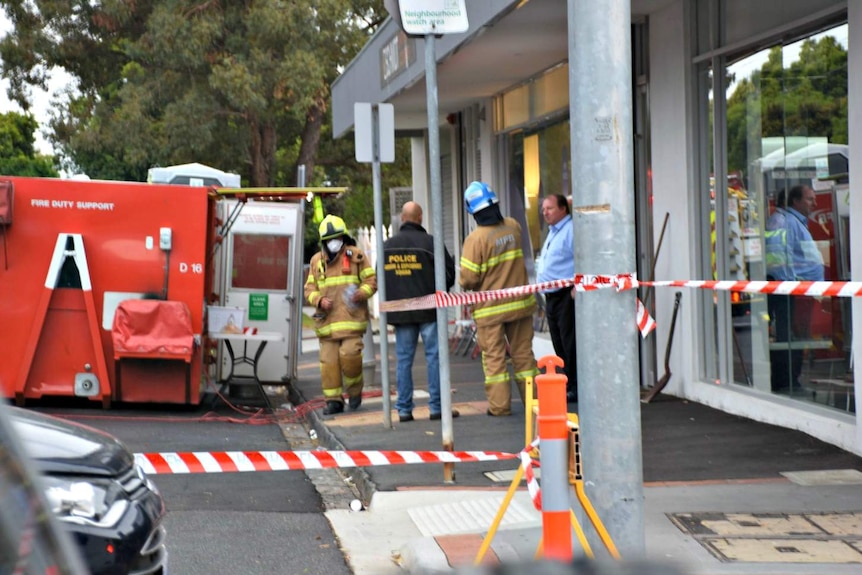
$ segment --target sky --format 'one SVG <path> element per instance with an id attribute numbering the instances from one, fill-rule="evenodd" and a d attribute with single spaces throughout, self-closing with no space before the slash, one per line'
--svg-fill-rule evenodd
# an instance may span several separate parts
<path id="1" fill-rule="evenodd" d="M 737 81 L 741 79 L 750 77 L 753 72 L 760 69 L 767 60 L 770 49 L 766 49 L 761 51 L 736 62 L 727 67 L 733 73 Z M 844 24 L 810 37 L 817 40 L 825 36 L 833 36 L 840 45 L 848 49 L 848 26 Z M 804 40 L 796 42 L 783 46 L 782 51 L 782 60 L 785 68 L 797 60 Z M 732 94 L 736 81 L 728 86 L 727 95 Z"/>
<path id="2" fill-rule="evenodd" d="M 47 124 L 52 96 L 66 87 L 71 81 L 70 76 L 61 69 L 52 71 L 48 90 L 31 89 L 32 103 L 31 111 L 40 126 L 35 135 L 35 143 L 38 151 L 45 154 L 53 155 L 53 149 L 43 136 L 41 126 Z M 0 82 L 0 112 L 6 113 L 12 111 L 23 112 L 17 104 L 10 101 L 7 94 L 9 83 L 3 78 Z M 0 36 L 5 36 L 11 29 L 11 24 L 4 14 L 0 11 Z"/>

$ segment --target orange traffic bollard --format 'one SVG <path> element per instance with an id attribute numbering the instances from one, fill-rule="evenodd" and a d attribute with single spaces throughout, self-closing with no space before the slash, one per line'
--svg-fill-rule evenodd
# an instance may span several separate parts
<path id="1" fill-rule="evenodd" d="M 562 368 L 564 364 L 562 359 L 552 354 L 541 358 L 538 363 L 540 369 L 544 368 L 545 373 L 536 376 L 535 380 L 538 387 L 539 403 L 541 407 L 537 418 L 542 476 L 542 517 L 544 554 L 545 558 L 567 562 L 572 560 L 572 543 L 570 521 L 570 509 L 568 473 L 568 434 L 566 392 L 567 377 L 556 372 L 556 367 Z"/>

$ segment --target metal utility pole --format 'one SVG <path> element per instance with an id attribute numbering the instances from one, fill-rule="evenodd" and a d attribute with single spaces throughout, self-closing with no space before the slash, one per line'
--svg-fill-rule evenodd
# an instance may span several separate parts
<path id="1" fill-rule="evenodd" d="M 612 274 L 635 272 L 636 264 L 632 122 L 630 0 L 607 0 L 603 2 L 568 0 L 569 77 L 575 273 Z M 595 337 L 577 337 L 577 347 L 582 453 L 588 494 L 621 554 L 626 557 L 642 556 L 645 551 L 638 355 L 638 334 L 635 321 L 635 291 L 618 292 L 608 289 L 576 294 L 576 323 L 581 334 L 592 333 Z M 593 532 L 591 544 L 600 545 Z"/>

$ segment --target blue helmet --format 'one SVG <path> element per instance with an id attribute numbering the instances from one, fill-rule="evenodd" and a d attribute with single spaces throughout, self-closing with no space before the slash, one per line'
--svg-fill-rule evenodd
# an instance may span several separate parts
<path id="1" fill-rule="evenodd" d="M 500 203 L 494 191 L 486 184 L 482 182 L 474 181 L 466 189 L 464 193 L 464 201 L 468 213 L 472 215 L 492 205 Z"/>

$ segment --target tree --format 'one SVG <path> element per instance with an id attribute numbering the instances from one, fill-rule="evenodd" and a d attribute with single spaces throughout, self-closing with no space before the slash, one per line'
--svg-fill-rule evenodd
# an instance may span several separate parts
<path id="1" fill-rule="evenodd" d="M 11 176 L 24 176 L 55 177 L 59 175 L 53 164 L 52 158 L 37 153 L 35 147 L 35 134 L 38 124 L 31 114 L 22 114 L 15 112 L 0 114 L 0 174 Z"/>
<path id="2" fill-rule="evenodd" d="M 75 78 L 77 90 L 68 92 L 56 103 L 49 136 L 70 172 L 72 165 L 96 179 L 145 180 L 149 167 L 197 161 L 241 174 L 246 186 L 296 185 L 297 165 L 306 165 L 306 184 L 350 187 L 345 197 L 326 203 L 328 211 L 343 214 L 350 227 L 374 224 L 370 166 L 355 163 L 352 137 L 332 140 L 329 86 L 386 17 L 381 0 L 129 0 L 0 0 L 14 28 L 0 43 L 3 76 L 10 80 L 10 96 L 27 109 L 30 86 L 44 86 L 46 71 L 61 66 Z M 398 164 L 383 166 L 384 189 L 410 184 L 410 149 L 405 140 L 398 148 Z"/>
<path id="3" fill-rule="evenodd" d="M 51 122 L 52 140 L 66 158 L 94 176 L 141 180 L 150 166 L 199 161 L 244 174 L 251 186 L 276 186 L 279 173 L 293 184 L 296 169 L 277 171 L 278 149 L 295 149 L 295 161 L 313 168 L 327 111 L 328 86 L 386 15 L 379 0 L 238 0 L 106 1 L 95 4 L 87 0 L 0 0 L 15 28 L 0 43 L 3 76 L 10 80 L 10 95 L 27 110 L 28 86 L 44 85 L 46 70 L 59 65 L 76 77 L 78 93 L 66 95 Z"/>
<path id="4" fill-rule="evenodd" d="M 745 170 L 752 159 L 749 155 L 747 145 L 751 137 L 790 137 L 794 136 L 825 137 L 829 143 L 848 144 L 848 99 L 847 52 L 833 37 L 828 35 L 817 39 L 808 39 L 802 42 L 798 59 L 785 68 L 781 45 L 771 48 L 766 62 L 748 78 L 741 79 L 728 99 L 727 112 L 728 171 Z M 759 107 L 759 118 L 754 119 L 748 110 L 751 105 Z"/>

